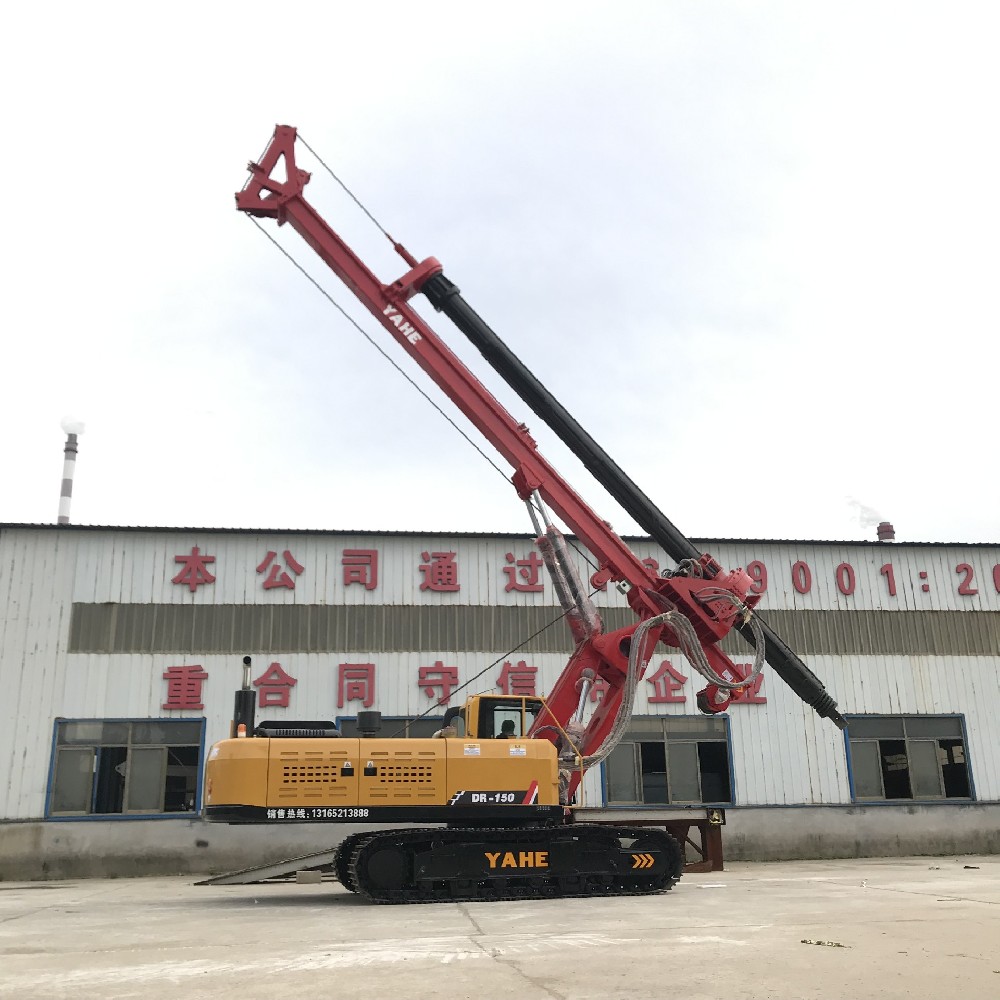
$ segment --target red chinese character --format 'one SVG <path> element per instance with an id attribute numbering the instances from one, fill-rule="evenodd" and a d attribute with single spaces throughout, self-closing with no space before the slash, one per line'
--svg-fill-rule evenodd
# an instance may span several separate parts
<path id="1" fill-rule="evenodd" d="M 452 689 L 458 684 L 458 668 L 453 666 L 445 667 L 443 661 L 439 660 L 431 667 L 423 666 L 419 668 L 418 681 L 418 686 L 422 687 L 426 696 L 433 699 L 435 693 L 434 688 L 441 687 L 442 695 L 436 700 L 439 705 L 447 704 L 450 700 Z"/>
<path id="2" fill-rule="evenodd" d="M 509 552 L 505 554 L 506 561 L 511 564 L 502 568 L 507 578 L 505 592 L 515 591 L 520 592 L 543 592 L 543 585 L 539 579 L 539 571 L 543 564 L 542 559 L 535 551 L 531 551 L 528 557 L 524 559 L 516 560 L 514 554 Z"/>
<path id="3" fill-rule="evenodd" d="M 658 671 L 646 680 L 653 685 L 655 693 L 648 698 L 648 702 L 652 704 L 665 703 L 682 703 L 686 702 L 686 696 L 680 692 L 687 678 L 674 669 L 669 660 L 664 660 Z"/>
<path id="4" fill-rule="evenodd" d="M 375 691 L 375 665 L 370 663 L 364 664 L 358 664 L 340 663 L 338 669 L 338 707 L 343 708 L 346 702 L 353 701 L 361 701 L 364 708 L 368 708 L 373 704 Z"/>
<path id="5" fill-rule="evenodd" d="M 429 590 L 441 592 L 457 592 L 460 588 L 458 581 L 458 568 L 455 562 L 456 552 L 422 552 L 422 558 L 425 562 L 418 568 L 424 573 L 424 579 L 420 586 L 420 590 Z"/>
<path id="6" fill-rule="evenodd" d="M 168 682 L 167 701 L 160 706 L 164 709 L 171 710 L 183 709 L 202 710 L 202 684 L 209 676 L 200 665 L 171 666 L 161 676 Z"/>
<path id="7" fill-rule="evenodd" d="M 740 694 L 734 696 L 732 704 L 766 704 L 767 699 L 761 692 L 764 679 L 763 673 L 759 673 Z M 746 678 L 752 670 L 752 664 L 740 664 L 734 663 L 733 667 L 740 678 Z"/>
<path id="8" fill-rule="evenodd" d="M 345 587 L 355 583 L 362 584 L 368 591 L 376 588 L 378 580 L 378 552 L 374 550 L 343 550 L 342 564 L 344 568 L 343 575 L 343 580 Z"/>
<path id="9" fill-rule="evenodd" d="M 294 589 L 295 585 L 294 581 L 284 569 L 279 572 L 279 566 L 275 561 L 277 554 L 273 551 L 268 551 L 264 559 L 256 568 L 256 573 L 261 574 L 270 566 L 270 570 L 263 584 L 263 589 L 267 590 L 277 587 L 284 587 L 288 589 Z M 283 557 L 286 565 L 297 576 L 303 572 L 304 567 L 297 562 L 288 550 L 284 550 Z"/>
<path id="10" fill-rule="evenodd" d="M 176 563 L 184 563 L 184 566 L 171 581 L 174 584 L 188 585 L 192 593 L 201 585 L 215 582 L 216 577 L 208 571 L 207 564 L 214 563 L 216 557 L 200 555 L 200 550 L 197 546 L 192 548 L 190 555 L 178 555 L 174 557 Z"/>
<path id="11" fill-rule="evenodd" d="M 497 680 L 497 685 L 505 695 L 532 696 L 536 695 L 536 681 L 537 667 L 527 666 L 526 661 L 522 660 L 513 665 L 508 661 L 504 663 L 501 673 Z"/>
<path id="12" fill-rule="evenodd" d="M 258 704 L 260 708 L 275 707 L 289 707 L 290 689 L 297 683 L 297 679 L 286 673 L 278 662 L 274 662 L 260 677 L 253 681 L 254 686 L 259 688 Z"/>
<path id="13" fill-rule="evenodd" d="M 642 564 L 654 575 L 658 575 L 659 571 L 659 563 L 655 558 L 649 557 L 642 560 Z"/>
<path id="14" fill-rule="evenodd" d="M 591 702 L 598 702 L 606 695 L 610 688 L 610 684 L 604 678 L 596 677 L 591 688 L 589 698 Z"/>

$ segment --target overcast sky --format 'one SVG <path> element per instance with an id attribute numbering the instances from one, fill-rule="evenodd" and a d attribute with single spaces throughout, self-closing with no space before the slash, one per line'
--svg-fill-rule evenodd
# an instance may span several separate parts
<path id="1" fill-rule="evenodd" d="M 998 133 L 1000 10 L 995 3 L 609 2 L 431 3 L 19 4 L 5 14 L 3 181 L 3 390 L 0 396 L 0 522 L 54 522 L 58 508 L 64 416 L 84 421 L 71 517 L 77 524 L 521 532 L 530 526 L 512 487 L 405 382 L 234 207 L 233 197 L 278 122 L 291 124 L 415 257 L 437 256 L 472 305 L 685 534 L 697 538 L 875 539 L 874 521 L 891 519 L 900 541 L 996 542 L 1000 536 L 1000 474 L 997 467 L 1000 234 L 1000 141 Z M 622 534 L 636 528 L 439 315 L 420 310 L 538 439 L 542 451 Z M 407 268 L 304 149 L 311 202 L 387 282 Z M 268 228 L 408 371 L 405 356 L 290 229 Z"/>

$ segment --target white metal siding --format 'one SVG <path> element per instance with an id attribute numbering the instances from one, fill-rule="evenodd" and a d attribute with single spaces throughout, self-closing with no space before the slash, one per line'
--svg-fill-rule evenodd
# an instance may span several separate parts
<path id="1" fill-rule="evenodd" d="M 542 594 L 504 593 L 506 551 L 522 559 L 532 548 L 528 538 L 294 534 L 3 528 L 0 537 L 0 820 L 41 817 L 50 763 L 54 717 L 206 717 L 209 740 L 225 736 L 241 671 L 239 656 L 68 654 L 69 618 L 73 602 L 194 604 L 555 605 L 549 585 Z M 1000 562 L 1000 546 L 923 546 L 732 542 L 708 545 L 726 567 L 762 560 L 768 568 L 768 590 L 761 608 L 1000 611 L 992 568 Z M 1000 749 L 993 735 L 1000 702 L 997 660 L 988 656 L 819 656 L 808 661 L 846 713 L 962 713 L 967 722 L 969 761 L 979 801 L 1000 801 Z M 843 803 L 850 800 L 843 735 L 802 703 L 767 670 L 766 705 L 742 705 L 730 711 L 737 804 Z M 417 668 L 440 660 L 459 667 L 462 684 L 506 651 L 473 653 L 444 648 L 435 653 L 377 653 L 356 649 L 256 657 L 254 677 L 275 660 L 298 681 L 288 709 L 265 709 L 261 714 L 273 717 L 354 715 L 359 703 L 337 708 L 337 665 L 342 662 L 377 662 L 377 707 L 385 716 L 417 714 L 432 704 L 416 683 Z M 167 687 L 161 676 L 168 667 L 194 662 L 205 667 L 204 712 L 167 712 L 161 708 Z M 457 551 L 461 592 L 445 595 L 420 590 L 422 551 Z M 293 589 L 264 590 L 255 569 L 269 549 L 281 556 L 287 548 L 304 568 Z M 353 547 L 380 551 L 378 589 L 343 585 L 342 551 Z M 216 558 L 211 568 L 217 582 L 191 591 L 170 582 L 181 566 L 173 560 L 194 546 Z M 695 714 L 694 693 L 702 684 L 681 655 L 663 653 L 688 680 L 684 705 L 648 705 L 649 686 L 641 683 L 636 714 Z M 527 657 L 538 669 L 537 690 L 549 690 L 565 664 L 563 655 L 537 654 Z M 808 561 L 814 581 L 809 595 L 797 594 L 790 579 L 794 561 Z M 833 573 L 840 562 L 851 563 L 858 579 L 854 596 L 839 593 Z M 973 565 L 978 595 L 959 596 L 956 565 Z M 501 667 L 498 663 L 464 693 L 492 689 Z M 890 599 L 879 567 L 892 561 L 898 597 Z M 600 777 L 595 771 L 584 786 L 591 805 L 599 795 Z M 598 602 L 623 607 L 626 599 L 611 587 Z M 636 543 L 637 554 L 663 559 L 650 543 Z"/>

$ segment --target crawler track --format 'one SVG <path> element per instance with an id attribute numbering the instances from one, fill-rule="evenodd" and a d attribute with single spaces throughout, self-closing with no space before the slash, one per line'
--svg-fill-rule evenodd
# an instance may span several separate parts
<path id="1" fill-rule="evenodd" d="M 653 894 L 670 890 L 680 878 L 684 862 L 681 846 L 667 833 L 659 830 L 582 824 L 561 827 L 404 829 L 356 834 L 343 842 L 333 866 L 346 887 L 378 903 L 421 903 L 443 901 L 480 901 Z"/>

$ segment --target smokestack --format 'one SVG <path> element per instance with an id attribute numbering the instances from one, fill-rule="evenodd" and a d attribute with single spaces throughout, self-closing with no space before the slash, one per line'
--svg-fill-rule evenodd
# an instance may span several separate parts
<path id="1" fill-rule="evenodd" d="M 67 436 L 64 451 L 64 466 L 58 516 L 58 524 L 70 524 L 70 508 L 78 445 L 78 435 L 84 431 L 84 424 L 69 418 L 64 418 L 61 425 Z"/>
<path id="2" fill-rule="evenodd" d="M 890 522 L 882 521 L 877 525 L 877 537 L 880 542 L 894 542 L 895 534 L 893 526 Z"/>

